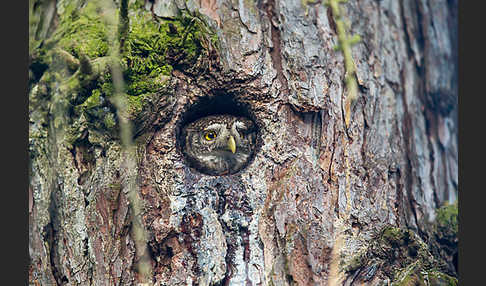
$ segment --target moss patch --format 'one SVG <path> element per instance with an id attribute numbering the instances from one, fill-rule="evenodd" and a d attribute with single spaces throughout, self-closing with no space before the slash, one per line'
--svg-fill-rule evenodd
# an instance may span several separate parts
<path id="1" fill-rule="evenodd" d="M 210 36 L 199 19 L 185 14 L 173 20 L 161 20 L 157 22 L 153 20 L 152 16 L 148 13 L 143 12 L 135 15 L 130 18 L 130 27 L 125 46 L 124 59 L 126 60 L 128 68 L 124 74 L 125 79 L 127 83 L 127 94 L 134 96 L 145 93 L 156 92 L 161 87 L 160 75 L 169 76 L 174 69 L 179 69 L 183 70 L 195 64 L 198 58 L 202 55 L 203 47 L 203 42 L 206 37 Z"/>
<path id="2" fill-rule="evenodd" d="M 395 281 L 390 285 L 395 286 L 427 286 L 431 285 L 436 286 L 455 286 L 459 284 L 457 279 L 439 271 L 433 270 L 424 270 L 420 268 L 420 262 L 416 261 L 397 273 L 397 277 Z"/>
<path id="3" fill-rule="evenodd" d="M 124 83 L 124 93 L 126 97 L 128 115 L 131 120 L 138 123 L 145 105 L 153 95 L 170 94 L 166 91 L 168 80 L 175 69 L 186 71 L 206 60 L 209 53 L 207 49 L 218 40 L 202 20 L 183 11 L 174 19 L 155 19 L 151 13 L 140 6 L 141 1 L 136 1 L 127 8 L 130 16 L 123 21 L 124 25 L 109 25 L 103 15 L 104 12 L 95 0 L 80 4 L 70 3 L 61 5 L 59 21 L 54 34 L 41 45 L 37 45 L 32 41 L 30 49 L 30 66 L 31 84 L 39 83 L 50 91 L 58 90 L 61 99 L 69 101 L 68 113 L 73 115 L 69 120 L 83 116 L 90 128 L 100 129 L 116 134 L 118 125 L 116 111 L 111 101 L 114 91 L 110 68 L 113 60 L 121 62 Z M 109 42 L 109 33 L 115 33 L 123 26 L 121 54 L 119 59 L 111 59 L 109 55 L 112 46 Z M 56 81 L 46 79 L 55 77 Z"/>
<path id="4" fill-rule="evenodd" d="M 437 213 L 436 220 L 437 231 L 441 233 L 446 236 L 453 237 L 457 236 L 458 230 L 458 205 L 457 201 L 453 204 L 448 204 L 438 209 Z"/>
<path id="5" fill-rule="evenodd" d="M 453 275 L 457 275 L 458 261 L 458 244 L 459 240 L 458 235 L 458 205 L 457 202 L 453 204 L 447 204 L 438 209 L 436 215 L 436 219 L 431 228 L 429 235 L 429 245 L 432 252 L 443 261 L 444 261 L 446 265 L 447 273 Z"/>
<path id="6" fill-rule="evenodd" d="M 394 227 L 385 227 L 370 243 L 368 247 L 349 260 L 342 266 L 344 271 L 352 275 L 356 275 L 355 281 L 359 281 L 366 282 L 372 280 L 375 275 L 379 275 L 382 279 L 391 281 L 393 285 L 457 285 L 457 279 L 445 272 L 447 269 L 445 264 L 439 256 L 432 253 L 429 245 L 424 242 L 416 233 L 411 230 Z M 452 209 L 438 211 L 444 212 L 443 217 L 444 221 L 449 222 L 453 221 L 454 213 Z"/>
<path id="7" fill-rule="evenodd" d="M 116 27 L 110 27 L 103 21 L 101 8 L 93 1 L 86 3 L 86 6 L 80 9 L 73 3 L 66 6 L 64 12 L 61 17 L 59 27 L 54 36 L 59 39 L 58 43 L 59 47 L 70 53 L 74 56 L 79 58 L 82 54 L 92 58 L 107 56 L 109 49 L 107 34 L 107 29 L 116 29 Z"/>

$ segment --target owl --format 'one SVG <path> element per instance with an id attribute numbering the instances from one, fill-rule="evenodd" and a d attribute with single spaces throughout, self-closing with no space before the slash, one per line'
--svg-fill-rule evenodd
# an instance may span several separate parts
<path id="1" fill-rule="evenodd" d="M 196 169 L 202 173 L 210 175 L 221 175 L 234 174 L 246 166 L 253 155 L 255 151 L 257 132 L 257 128 L 253 121 L 247 118 L 224 114 L 226 115 L 213 115 L 201 118 L 185 126 L 182 130 L 182 151 L 189 166 Z"/>

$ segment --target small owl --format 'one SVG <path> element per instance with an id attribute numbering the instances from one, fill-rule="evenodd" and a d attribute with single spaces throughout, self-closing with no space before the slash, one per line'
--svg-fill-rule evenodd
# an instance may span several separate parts
<path id="1" fill-rule="evenodd" d="M 234 174 L 243 168 L 249 161 L 255 152 L 256 140 L 256 126 L 252 121 L 244 117 L 239 117 L 227 115 L 212 115 L 197 120 L 185 126 L 182 131 L 182 150 L 189 166 L 194 168 L 203 173 L 210 175 L 221 175 Z"/>

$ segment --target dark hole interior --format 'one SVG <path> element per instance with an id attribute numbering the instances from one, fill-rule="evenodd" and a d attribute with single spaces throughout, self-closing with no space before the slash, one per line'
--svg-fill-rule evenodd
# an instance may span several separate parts
<path id="1" fill-rule="evenodd" d="M 206 97 L 201 98 L 198 102 L 194 103 L 185 113 L 182 119 L 180 126 L 184 126 L 199 119 L 210 115 L 227 114 L 231 114 L 237 116 L 243 116 L 249 118 L 253 120 L 248 108 L 245 104 L 235 101 L 231 96 L 225 95 L 220 96 Z"/>

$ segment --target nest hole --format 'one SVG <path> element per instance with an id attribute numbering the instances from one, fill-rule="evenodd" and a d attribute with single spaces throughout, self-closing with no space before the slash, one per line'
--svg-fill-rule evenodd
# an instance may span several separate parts
<path id="1" fill-rule="evenodd" d="M 213 115 L 231 115 L 240 117 L 244 117 L 251 120 L 256 125 L 256 147 L 251 157 L 248 161 L 246 165 L 237 172 L 238 173 L 246 168 L 253 161 L 255 156 L 260 149 L 262 141 L 260 137 L 260 123 L 254 113 L 250 104 L 248 103 L 237 100 L 234 95 L 223 93 L 218 93 L 220 94 L 202 97 L 195 102 L 187 106 L 176 125 L 176 143 L 178 152 L 185 158 L 185 156 L 182 150 L 185 143 L 185 140 L 181 134 L 183 129 L 185 126 L 202 118 Z M 205 173 L 195 169 L 200 173 Z M 194 169 L 193 166 L 188 166 Z"/>

